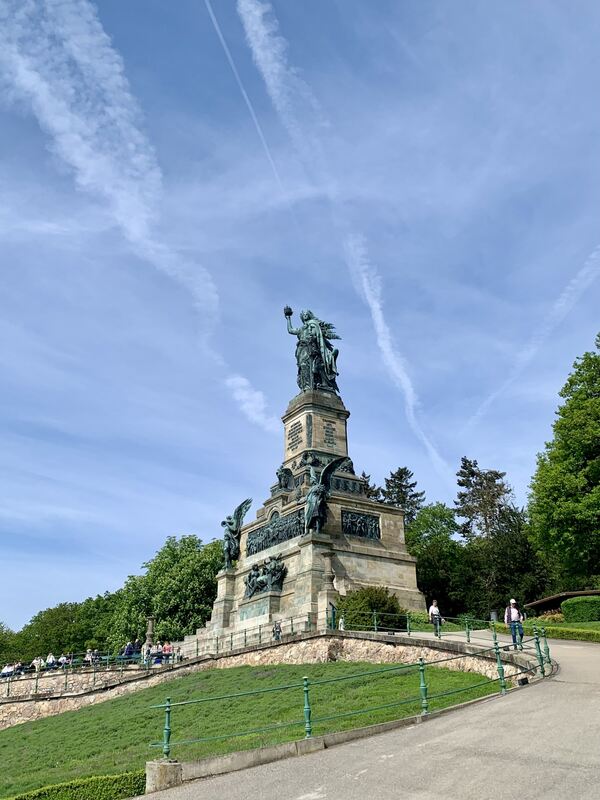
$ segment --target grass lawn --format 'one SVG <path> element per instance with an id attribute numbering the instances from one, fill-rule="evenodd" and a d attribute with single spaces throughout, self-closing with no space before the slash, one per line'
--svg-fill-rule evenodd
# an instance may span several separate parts
<path id="1" fill-rule="evenodd" d="M 173 702 L 299 683 L 305 674 L 313 681 L 371 672 L 385 665 L 336 662 L 324 664 L 263 666 L 215 669 L 190 675 L 94 706 L 25 724 L 0 732 L 0 799 L 23 791 L 80 777 L 123 772 L 143 768 L 145 761 L 162 755 L 160 749 L 149 748 L 149 743 L 161 741 L 164 711 L 148 708 L 170 697 Z M 241 698 L 233 698 L 174 708 L 172 714 L 172 757 L 184 760 L 303 738 L 303 692 L 300 685 L 287 690 Z M 314 735 L 365 725 L 420 713 L 418 669 L 407 673 L 386 672 L 310 687 Z M 478 674 L 457 672 L 429 666 L 426 673 L 431 711 L 498 691 L 497 681 L 479 685 L 485 678 Z M 406 704 L 333 720 L 318 721 L 323 717 L 402 701 L 409 700 Z M 299 723 L 275 731 L 239 736 L 233 734 L 250 729 L 285 722 Z M 177 740 L 224 735 L 228 737 L 195 744 L 177 745 Z M 436 699 L 435 694 L 463 690 Z"/>

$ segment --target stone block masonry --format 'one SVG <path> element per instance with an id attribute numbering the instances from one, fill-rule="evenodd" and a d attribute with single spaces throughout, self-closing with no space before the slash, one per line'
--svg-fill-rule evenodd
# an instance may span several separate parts
<path id="1" fill-rule="evenodd" d="M 441 665 L 450 669 L 478 673 L 490 678 L 498 677 L 493 651 L 483 655 L 477 653 L 479 648 L 465 643 L 445 640 L 421 639 L 408 636 L 370 633 L 336 633 L 304 633 L 288 637 L 280 643 L 270 643 L 215 656 L 207 656 L 158 672 L 136 672 L 118 685 L 92 686 L 89 672 L 71 676 L 78 679 L 70 688 L 69 693 L 41 697 L 21 696 L 0 699 L 0 730 L 26 722 L 75 710 L 116 698 L 196 672 L 208 669 L 263 665 L 323 663 L 336 660 L 378 663 L 414 663 L 421 657 L 428 661 L 451 656 L 461 656 Z M 531 665 L 532 655 L 502 652 L 506 678 L 514 677 L 519 670 Z"/>

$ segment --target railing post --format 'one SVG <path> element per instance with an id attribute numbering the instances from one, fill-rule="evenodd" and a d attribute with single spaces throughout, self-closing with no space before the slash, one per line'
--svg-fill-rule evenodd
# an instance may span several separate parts
<path id="1" fill-rule="evenodd" d="M 216 654 L 220 653 L 219 652 L 219 637 L 217 634 L 216 641 Z"/>
<path id="2" fill-rule="evenodd" d="M 373 620 L 373 628 L 374 632 L 377 632 L 377 615 L 376 611 L 374 611 L 372 612 Z"/>
<path id="3" fill-rule="evenodd" d="M 411 627 L 410 616 L 410 612 L 407 612 L 406 616 L 407 634 L 407 635 L 411 635 Z"/>
<path id="4" fill-rule="evenodd" d="M 419 660 L 420 691 L 422 715 L 428 715 L 429 711 L 428 707 L 427 690 L 427 685 L 425 679 L 425 663 L 422 657 Z"/>
<path id="5" fill-rule="evenodd" d="M 551 662 L 550 652 L 546 636 L 546 632 L 544 627 L 542 627 L 541 632 L 543 640 L 543 646 L 546 663 L 551 666 L 552 660 Z"/>
<path id="6" fill-rule="evenodd" d="M 64 691 L 68 690 L 67 689 L 68 675 L 68 669 L 65 664 L 64 673 L 65 678 L 64 685 Z"/>
<path id="7" fill-rule="evenodd" d="M 534 640 L 535 648 L 541 675 L 545 677 L 544 659 L 542 655 L 539 638 L 538 629 L 534 626 L 533 630 L 534 632 Z"/>
<path id="8" fill-rule="evenodd" d="M 39 670 L 36 670 L 35 680 L 35 684 L 34 693 L 37 694 L 38 692 L 39 674 Z"/>
<path id="9" fill-rule="evenodd" d="M 465 621 L 466 639 L 467 643 L 470 643 L 470 631 L 469 620 L 468 617 Z"/>
<path id="10" fill-rule="evenodd" d="M 199 641 L 197 637 L 196 642 L 196 657 L 200 656 L 199 655 Z"/>
<path id="11" fill-rule="evenodd" d="M 496 657 L 498 674 L 499 678 L 500 687 L 500 691 L 501 695 L 506 695 L 507 692 L 505 676 L 503 664 L 501 658 L 500 650 L 495 630 L 493 631 L 494 643 L 494 648 Z"/>
<path id="12" fill-rule="evenodd" d="M 248 646 L 247 645 L 247 631 L 248 630 L 244 629 L 244 647 Z"/>
<path id="13" fill-rule="evenodd" d="M 6 687 L 6 697 L 9 697 L 10 695 L 10 685 L 12 676 L 10 676 L 7 678 Z"/>
<path id="14" fill-rule="evenodd" d="M 305 676 L 303 679 L 304 707 L 305 733 L 305 738 L 312 738 L 311 710 L 309 692 L 309 679 Z"/>
<path id="15" fill-rule="evenodd" d="M 231 631 L 230 636 L 230 650 L 234 649 L 233 648 L 233 634 Z"/>
<path id="16" fill-rule="evenodd" d="M 262 625 L 259 624 L 258 629 L 258 643 L 261 644 L 262 642 Z"/>
<path id="17" fill-rule="evenodd" d="M 170 757 L 170 748 L 171 726 L 171 698 L 167 698 L 165 708 L 165 722 L 163 734 L 163 755 L 166 760 Z"/>
<path id="18" fill-rule="evenodd" d="M 290 619 L 290 622 L 291 634 L 294 634 L 294 620 L 293 615 Z"/>
<path id="19" fill-rule="evenodd" d="M 96 663 L 97 662 L 93 661 L 93 679 L 92 686 L 95 687 L 96 681 Z"/>

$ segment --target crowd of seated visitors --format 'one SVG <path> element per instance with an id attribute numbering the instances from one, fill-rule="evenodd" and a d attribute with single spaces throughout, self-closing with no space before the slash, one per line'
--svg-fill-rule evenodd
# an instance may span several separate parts
<path id="1" fill-rule="evenodd" d="M 65 654 L 63 651 L 57 659 L 51 651 L 45 659 L 40 656 L 35 657 L 28 665 L 19 660 L 5 664 L 0 671 L 0 679 L 12 678 L 30 673 L 37 674 L 62 669 L 73 668 L 79 666 L 87 668 L 109 660 L 109 656 L 102 656 L 98 649 L 88 648 L 82 658 L 76 658 L 73 653 Z M 169 641 L 161 642 L 151 645 L 143 645 L 138 638 L 133 641 L 128 641 L 120 650 L 116 660 L 122 663 L 138 663 L 146 665 L 159 665 L 180 662 L 183 658 L 180 647 L 174 648 Z"/>

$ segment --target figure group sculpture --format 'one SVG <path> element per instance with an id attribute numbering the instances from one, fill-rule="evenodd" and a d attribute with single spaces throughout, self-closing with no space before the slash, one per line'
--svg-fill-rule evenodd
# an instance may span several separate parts
<path id="1" fill-rule="evenodd" d="M 244 596 L 250 598 L 257 594 L 268 591 L 281 591 L 283 586 L 283 582 L 287 573 L 287 568 L 283 562 L 282 554 L 278 556 L 269 558 L 260 565 L 254 564 L 244 580 L 246 588 Z"/>
<path id="2" fill-rule="evenodd" d="M 339 351 L 331 344 L 331 340 L 341 338 L 335 331 L 334 326 L 320 320 L 309 310 L 302 311 L 300 317 L 302 324 L 300 328 L 293 328 L 291 318 L 294 311 L 288 305 L 283 310 L 286 318 L 288 333 L 297 336 L 296 357 L 298 373 L 296 378 L 300 390 L 319 389 L 334 392 L 339 392 L 336 380 L 338 374 L 337 367 L 337 358 Z"/>

